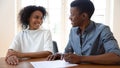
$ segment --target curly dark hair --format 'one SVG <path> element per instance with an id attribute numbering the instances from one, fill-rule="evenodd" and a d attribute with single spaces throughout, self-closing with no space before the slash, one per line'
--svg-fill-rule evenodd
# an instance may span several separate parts
<path id="1" fill-rule="evenodd" d="M 29 19 L 31 15 L 34 11 L 39 10 L 41 13 L 42 11 L 43 17 L 42 18 L 44 19 L 46 17 L 47 13 L 46 9 L 44 7 L 40 6 L 30 5 L 31 6 L 27 6 L 22 9 L 19 13 L 19 16 L 18 16 L 20 23 L 22 27 L 22 29 L 26 29 L 28 27 L 29 23 Z"/>
<path id="2" fill-rule="evenodd" d="M 95 9 L 93 3 L 89 0 L 73 0 L 75 1 L 71 2 L 70 7 L 75 7 L 80 11 L 78 12 L 83 13 L 84 12 L 88 14 L 88 15 L 90 19 L 93 14 Z"/>

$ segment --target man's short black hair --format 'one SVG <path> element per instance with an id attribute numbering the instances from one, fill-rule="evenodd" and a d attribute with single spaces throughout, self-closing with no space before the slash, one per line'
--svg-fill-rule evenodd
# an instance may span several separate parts
<path id="1" fill-rule="evenodd" d="M 75 1 L 71 2 L 70 7 L 76 7 L 80 12 L 81 13 L 85 12 L 86 13 L 87 13 L 90 19 L 93 14 L 95 9 L 93 3 L 89 0 L 73 0 Z"/>

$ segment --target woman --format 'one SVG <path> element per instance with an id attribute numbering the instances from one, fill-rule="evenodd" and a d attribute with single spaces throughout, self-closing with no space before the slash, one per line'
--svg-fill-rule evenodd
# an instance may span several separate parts
<path id="1" fill-rule="evenodd" d="M 19 32 L 13 41 L 11 45 L 8 50 L 6 57 L 6 62 L 9 64 L 15 65 L 19 63 L 20 60 L 18 59 L 25 58 L 39 58 L 37 57 L 42 58 L 47 57 L 47 56 L 52 54 L 53 50 L 52 52 L 53 48 L 52 43 L 52 39 L 50 31 L 43 28 L 41 26 L 43 22 L 43 20 L 45 17 L 47 13 L 44 7 L 40 6 L 28 6 L 24 8 L 20 11 L 19 16 L 19 20 L 21 25 L 23 29 L 21 32 Z"/>

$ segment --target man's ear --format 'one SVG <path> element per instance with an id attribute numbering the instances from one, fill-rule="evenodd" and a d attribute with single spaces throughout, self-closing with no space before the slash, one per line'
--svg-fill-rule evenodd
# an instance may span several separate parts
<path id="1" fill-rule="evenodd" d="M 87 13 L 82 13 L 82 18 L 85 19 L 88 17 Z"/>

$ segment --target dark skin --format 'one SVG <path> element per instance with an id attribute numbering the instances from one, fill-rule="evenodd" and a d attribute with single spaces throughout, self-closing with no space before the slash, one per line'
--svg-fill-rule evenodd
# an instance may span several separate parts
<path id="1" fill-rule="evenodd" d="M 102 64 L 113 64 L 120 63 L 120 56 L 116 55 L 118 54 L 112 53 L 107 53 L 99 55 L 91 56 L 81 56 L 74 54 L 70 53 L 66 53 L 65 55 L 64 53 L 64 58 L 66 62 L 73 63 L 83 63 L 83 62 L 87 63 Z M 72 23 L 72 26 L 75 27 L 80 27 L 81 31 L 82 29 L 81 34 L 82 34 L 87 26 L 89 25 L 90 20 L 87 14 L 87 13 L 82 12 L 84 13 L 80 13 L 80 11 L 75 7 L 71 7 L 70 14 L 71 12 L 70 19 Z M 53 60 L 60 59 L 61 55 L 59 54 L 54 54 L 56 55 L 52 55 L 48 56 L 48 60 Z"/>
<path id="2" fill-rule="evenodd" d="M 46 58 L 47 56 L 53 54 L 51 52 L 47 51 L 34 52 L 28 53 L 23 53 L 19 52 L 9 49 L 7 55 L 5 59 L 6 62 L 11 65 L 15 65 L 19 64 L 19 63 L 21 60 L 21 58 Z"/>
<path id="3" fill-rule="evenodd" d="M 53 54 L 49 51 L 45 51 L 35 52 L 25 53 L 14 51 L 16 50 L 9 49 L 6 56 L 6 62 L 11 65 L 15 65 L 19 64 L 20 60 L 20 58 L 43 58 L 48 57 L 46 56 Z M 35 11 L 31 14 L 31 15 L 29 19 L 29 30 L 35 30 L 39 28 L 43 22 L 43 17 L 42 19 L 43 15 L 42 12 L 37 10 Z"/>

